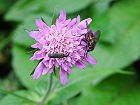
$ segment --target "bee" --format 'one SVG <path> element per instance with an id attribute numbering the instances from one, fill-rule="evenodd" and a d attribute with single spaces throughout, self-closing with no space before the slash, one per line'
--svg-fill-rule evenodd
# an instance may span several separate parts
<path id="1" fill-rule="evenodd" d="M 81 40 L 83 41 L 87 44 L 86 49 L 87 47 L 87 52 L 93 51 L 97 42 L 98 42 L 100 35 L 100 30 L 95 31 L 97 32 L 92 32 L 88 25 L 87 21 L 86 20 L 87 27 L 87 31 L 88 31 L 85 35 L 84 33 L 85 37 L 85 38 Z"/>
<path id="2" fill-rule="evenodd" d="M 48 57 L 51 58 L 59 58 L 68 57 L 69 55 L 69 53 L 65 54 L 61 53 L 54 53 L 50 54 L 49 52 Z"/>

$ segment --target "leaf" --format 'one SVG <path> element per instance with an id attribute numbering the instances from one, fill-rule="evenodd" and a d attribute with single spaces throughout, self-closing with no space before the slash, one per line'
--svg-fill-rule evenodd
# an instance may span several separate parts
<path id="1" fill-rule="evenodd" d="M 9 95 L 5 97 L 0 101 L 0 105 L 20 105 L 22 103 L 22 99 L 15 97 L 11 95 Z"/>
<path id="2" fill-rule="evenodd" d="M 121 37 L 123 40 L 123 37 L 126 33 L 126 35 L 132 32 L 134 32 L 135 38 L 136 37 L 139 36 L 138 38 L 140 38 L 140 36 L 135 34 L 138 34 L 139 30 L 135 30 L 138 26 L 139 28 L 140 22 L 140 13 L 138 9 L 140 4 L 139 0 L 130 1 L 126 0 L 121 0 L 123 1 L 120 1 L 114 5 L 113 6 L 110 10 L 109 12 L 110 20 L 110 24 L 109 26 L 110 30 L 107 36 L 106 37 L 114 36 L 115 37 L 111 40 L 114 40 L 114 44 L 116 42 L 117 44 L 117 42 Z"/>
<path id="3" fill-rule="evenodd" d="M 28 34 L 24 29 L 32 30 L 36 30 L 37 28 L 37 26 L 35 24 L 35 19 L 42 18 L 46 21 L 46 23 L 50 24 L 51 20 L 52 19 L 48 16 L 44 14 L 35 14 L 37 15 L 32 14 L 32 16 L 26 18 L 23 22 L 23 23 L 20 24 L 16 30 L 15 28 L 15 31 L 11 34 L 15 35 L 13 37 L 13 41 L 16 43 L 20 44 L 20 45 L 28 47 L 35 43 L 35 40 L 28 35 Z"/>
<path id="4" fill-rule="evenodd" d="M 58 12 L 57 7 L 56 7 L 53 13 L 53 15 L 51 25 L 55 24 L 58 17 Z"/>
<path id="5" fill-rule="evenodd" d="M 26 91 L 21 91 L 16 93 L 5 90 L 1 89 L 0 90 L 1 93 L 5 93 L 19 98 L 24 100 L 31 101 L 31 102 L 33 101 L 23 96 L 27 94 Z M 18 94 L 17 95 L 17 93 L 18 93 Z M 23 95 L 20 95 L 21 94 Z"/>
<path id="6" fill-rule="evenodd" d="M 32 16 L 30 15 L 36 12 L 39 11 L 40 11 L 41 8 L 41 4 L 42 6 L 43 2 L 38 2 L 38 0 L 31 1 L 25 0 L 21 0 L 23 1 L 17 1 L 9 10 L 5 16 L 5 19 L 8 20 L 20 21 L 26 19 L 27 19 L 28 16 Z M 44 1 L 46 0 L 41 0 Z"/>
<path id="7" fill-rule="evenodd" d="M 85 89 L 85 90 L 82 94 L 78 101 L 78 105 L 110 105 L 139 105 L 140 103 L 139 99 L 140 95 L 139 94 L 140 90 L 140 86 L 139 84 L 135 82 L 135 78 L 134 76 L 124 75 L 114 75 L 103 81 L 103 82 L 96 86 L 95 87 L 91 86 Z"/>
<path id="8" fill-rule="evenodd" d="M 3 82 L 0 78 L 0 88 L 2 88 Z M 4 96 L 4 94 L 2 93 L 0 93 L 0 101 Z"/>
<path id="9" fill-rule="evenodd" d="M 5 96 L 0 102 L 0 105 L 36 105 L 35 102 L 31 101 L 30 100 L 26 99 L 26 97 L 25 96 L 27 96 L 28 92 L 26 91 L 21 90 L 21 91 L 16 91 L 15 93 L 9 94 Z M 15 94 L 14 96 L 13 94 Z M 21 97 L 23 97 L 22 99 Z M 20 96 L 20 97 L 17 97 Z M 27 104 L 27 103 L 29 103 Z M 24 98 L 25 97 L 25 98 Z"/>
<path id="10" fill-rule="evenodd" d="M 47 8 L 46 11 L 50 13 L 53 13 L 54 8 L 57 6 L 59 11 L 62 10 L 64 10 L 68 13 L 74 13 L 86 8 L 88 6 L 93 2 L 90 0 L 83 0 L 81 3 L 81 0 L 75 0 L 77 1 L 73 0 L 58 0 L 60 1 L 56 0 L 48 0 L 47 4 Z"/>
<path id="11" fill-rule="evenodd" d="M 4 50 L 3 49 L 11 39 L 12 36 L 8 36 L 6 39 L 0 32 L 1 37 L 0 40 L 0 51 Z"/>
<path id="12" fill-rule="evenodd" d="M 93 15 L 96 17 L 97 17 L 103 14 L 109 10 L 109 5 L 111 1 L 112 0 L 96 0 L 98 1 L 94 1 L 96 2 L 92 4 L 94 5 L 92 5 L 90 10 L 91 10 Z"/>
<path id="13" fill-rule="evenodd" d="M 12 54 L 13 58 L 12 61 L 12 65 L 17 76 L 24 86 L 25 86 L 30 89 L 33 89 L 36 84 L 44 78 L 42 77 L 37 80 L 33 80 L 32 76 L 30 76 L 30 74 L 35 67 L 36 67 L 37 63 L 36 61 L 32 62 L 29 60 L 31 56 L 32 55 L 30 55 L 26 53 L 28 51 L 26 50 L 22 47 L 15 44 L 14 43 L 12 50 Z"/>
<path id="14" fill-rule="evenodd" d="M 2 15 L 8 10 L 10 6 L 14 3 L 13 0 L 1 0 L 0 5 L 0 15 Z"/>
<path id="15" fill-rule="evenodd" d="M 97 84 L 98 83 L 103 79 L 112 74 L 118 72 L 114 70 L 115 71 L 109 70 L 102 70 L 104 69 L 95 71 L 94 70 L 92 71 L 93 68 L 89 67 L 91 68 L 86 69 L 88 70 L 80 71 L 79 69 L 73 68 L 73 73 L 70 77 L 68 82 L 67 85 L 58 87 L 52 92 L 48 98 L 48 103 L 49 105 L 53 105 L 57 104 L 74 96 L 85 89 L 90 83 L 94 81 L 94 84 Z"/>
<path id="16" fill-rule="evenodd" d="M 8 12 L 5 17 L 6 20 L 10 20 L 19 21 L 26 19 L 24 18 L 27 17 L 34 13 L 38 13 L 43 12 L 50 13 L 52 14 L 57 5 L 58 9 L 58 10 L 62 10 L 62 9 L 67 11 L 67 13 L 72 13 L 77 12 L 85 8 L 90 5 L 92 1 L 90 0 L 85 0 L 81 2 L 81 0 L 58 0 L 60 1 L 56 0 L 39 0 L 41 1 L 35 0 L 31 1 L 25 0 L 21 0 L 23 1 L 17 1 L 13 6 Z"/>
<path id="17" fill-rule="evenodd" d="M 108 43 L 115 44 L 116 44 L 119 39 L 122 38 L 123 35 L 127 33 L 130 28 L 131 31 L 135 27 L 134 24 L 137 25 L 139 25 L 140 24 L 136 22 L 139 21 L 140 15 L 139 11 L 138 10 L 140 4 L 138 0 L 130 1 L 129 2 L 126 0 L 121 0 L 123 1 L 119 1 L 114 4 L 112 8 L 110 8 L 107 12 L 106 10 L 106 14 L 104 11 L 105 14 L 98 15 L 98 13 L 96 17 L 96 12 L 99 12 L 97 11 L 92 11 L 94 16 L 93 15 L 94 19 L 94 22 L 96 22 L 92 25 L 93 29 L 101 29 L 103 34 L 102 38 L 101 39 L 106 42 Z M 97 7 L 97 8 L 101 8 L 99 7 L 101 6 Z M 135 24 L 136 23 L 138 24 Z M 106 32 L 107 31 L 109 32 Z"/>
<path id="18" fill-rule="evenodd" d="M 99 45 L 98 43 L 95 49 L 91 54 L 95 56 L 95 58 L 97 58 L 98 63 L 96 67 L 99 68 L 122 68 L 127 66 L 140 57 L 140 47 L 136 47 L 139 46 L 140 46 L 139 40 L 140 38 L 140 34 L 139 36 L 140 30 L 139 28 L 140 24 L 140 12 L 136 11 L 139 9 L 135 10 L 138 6 L 138 3 L 140 6 L 140 2 L 138 0 L 132 1 L 122 0 L 124 1 L 118 1 L 120 2 L 116 3 L 116 7 L 115 7 L 110 10 L 113 16 L 116 16 L 116 18 L 111 18 L 112 21 L 108 23 L 108 24 L 104 26 L 107 31 L 105 32 L 114 32 L 114 34 L 110 34 L 112 38 L 110 40 L 110 38 L 107 33 L 102 33 L 102 29 L 101 32 L 101 37 L 105 37 L 109 39 L 110 41 L 114 36 L 116 40 L 115 40 L 114 44 L 111 45 L 103 43 L 99 40 Z M 110 16 L 110 13 L 105 14 L 109 16 Z M 106 23 L 105 20 L 101 20 L 105 23 Z M 117 16 L 115 15 L 118 14 Z M 115 4 L 113 5 L 115 6 Z M 115 12 L 114 9 L 115 8 Z M 109 23 L 109 27 L 108 26 Z M 107 26 L 108 28 L 106 28 Z M 126 9 L 123 9 L 124 8 Z M 119 22 L 116 22 L 117 21 Z M 110 25 L 111 24 L 113 25 Z"/>

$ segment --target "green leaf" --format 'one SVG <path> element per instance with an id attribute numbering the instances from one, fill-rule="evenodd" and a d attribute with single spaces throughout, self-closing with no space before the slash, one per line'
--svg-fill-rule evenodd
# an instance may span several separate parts
<path id="1" fill-rule="evenodd" d="M 0 51 L 4 50 L 2 49 L 5 48 L 5 47 L 11 39 L 12 36 L 8 36 L 7 38 L 4 37 L 5 33 L 4 36 L 2 32 L 2 35 L 0 32 L 0 37 L 1 35 L 0 40 Z"/>
<path id="2" fill-rule="evenodd" d="M 24 100 L 31 101 L 32 102 L 33 101 L 25 97 L 25 96 L 27 94 L 26 91 L 20 91 L 20 92 L 16 92 L 16 93 L 1 89 L 0 89 L 0 91 L 2 93 L 8 94 L 19 98 Z M 21 93 L 22 95 L 20 95 Z M 18 93 L 18 94 L 17 94 Z"/>
<path id="3" fill-rule="evenodd" d="M 11 95 L 8 95 L 5 97 L 0 101 L 0 105 L 20 105 L 21 104 L 23 100 L 19 98 L 15 97 Z"/>
<path id="4" fill-rule="evenodd" d="M 48 98 L 48 102 L 50 105 L 54 105 L 59 103 L 70 98 L 74 96 L 85 89 L 92 81 L 95 84 L 99 83 L 101 80 L 114 73 L 118 71 L 113 70 L 115 71 L 109 70 L 96 70 L 98 71 L 91 70 L 94 68 L 88 67 L 88 69 L 83 71 L 79 70 L 80 69 L 73 68 L 73 72 L 69 79 L 68 83 L 64 86 L 60 86 L 55 89 L 50 95 Z"/>
<path id="5" fill-rule="evenodd" d="M 86 8 L 88 6 L 93 2 L 90 0 L 83 0 L 81 3 L 81 0 L 75 0 L 77 1 L 73 0 L 58 0 L 60 1 L 56 0 L 48 0 L 47 4 L 47 8 L 46 11 L 50 13 L 53 13 L 54 8 L 57 6 L 59 11 L 62 10 L 64 10 L 68 13 L 74 13 Z"/>
<path id="6" fill-rule="evenodd" d="M 139 93 L 140 91 L 140 86 L 137 82 L 136 84 L 135 78 L 134 76 L 126 75 L 114 75 L 105 80 L 96 86 L 91 86 L 85 89 L 85 90 L 82 94 L 78 101 L 78 105 L 110 105 L 139 105 L 140 103 L 139 97 L 140 97 Z"/>
<path id="7" fill-rule="evenodd" d="M 135 37 L 140 38 L 139 34 L 138 36 L 139 30 L 137 29 L 138 30 L 134 30 L 139 27 L 140 23 L 140 14 L 139 10 L 140 2 L 139 0 L 132 0 L 134 1 L 128 0 L 130 1 L 126 0 L 122 0 L 115 4 L 113 6 L 110 10 L 109 13 L 110 19 L 110 23 L 109 27 L 110 31 L 109 32 L 106 36 L 107 38 L 112 37 L 112 40 L 114 40 L 114 43 L 117 43 L 118 40 L 123 39 L 124 39 L 123 35 L 124 36 L 130 33 L 131 35 L 132 33 Z"/>
<path id="8" fill-rule="evenodd" d="M 0 89 L 2 87 L 3 83 L 3 82 L 0 78 Z M 0 93 L 0 101 L 4 96 L 4 94 L 2 93 Z"/>
<path id="9" fill-rule="evenodd" d="M 105 26 L 99 26 L 102 27 L 106 27 L 104 28 L 108 30 L 105 32 L 103 34 L 101 29 L 101 37 L 105 37 L 109 39 L 107 40 L 113 40 L 112 38 L 116 39 L 114 40 L 114 44 L 110 45 L 105 43 L 101 43 L 100 39 L 98 44 L 93 52 L 91 52 L 97 59 L 98 63 L 96 67 L 99 68 L 122 68 L 127 66 L 140 57 L 140 47 L 136 47 L 139 46 L 140 46 L 139 40 L 140 38 L 140 34 L 139 36 L 140 30 L 139 28 L 140 24 L 140 12 L 138 12 L 138 9 L 140 4 L 139 0 L 130 1 L 124 0 L 123 0 L 113 5 L 115 6 L 111 8 L 109 14 L 107 11 L 106 16 L 108 16 L 111 18 L 108 24 L 105 21 L 107 20 L 101 20 Z M 110 33 L 114 33 L 109 35 L 108 35 L 107 32 Z M 100 22 L 99 20 L 96 22 Z M 100 25 L 102 24 L 100 23 L 99 23 Z M 104 24 L 105 22 L 106 24 L 106 25 Z"/>
<path id="10" fill-rule="evenodd" d="M 28 94 L 28 93 L 29 92 L 25 91 L 21 90 L 23 91 L 18 91 L 14 93 L 9 92 L 11 93 L 10 95 L 8 91 L 8 95 L 7 95 L 0 101 L 0 105 L 36 105 L 34 101 L 31 100 L 26 98 Z"/>
<path id="11" fill-rule="evenodd" d="M 33 80 L 32 76 L 30 76 L 30 74 L 35 67 L 36 67 L 37 63 L 36 61 L 31 62 L 30 60 L 29 60 L 32 55 L 27 54 L 27 50 L 26 50 L 22 47 L 15 44 L 14 43 L 12 50 L 12 54 L 13 58 L 12 61 L 12 65 L 17 76 L 24 86 L 25 86 L 30 89 L 34 89 L 33 88 L 37 83 L 43 79 L 42 77 L 37 80 Z"/>
<path id="12" fill-rule="evenodd" d="M 56 19 L 57 19 L 59 14 L 58 13 L 57 7 L 56 7 L 53 13 L 53 16 L 51 24 L 52 25 L 56 23 Z"/>
<path id="13" fill-rule="evenodd" d="M 3 15 L 9 8 L 14 2 L 14 0 L 1 0 L 0 3 L 0 15 Z"/>
<path id="14" fill-rule="evenodd" d="M 67 13 L 72 13 L 77 12 L 85 8 L 90 5 L 92 1 L 90 0 L 85 0 L 81 2 L 81 0 L 58 0 L 60 1 L 56 0 L 39 0 L 41 1 L 35 0 L 30 1 L 26 0 L 21 0 L 23 1 L 17 1 L 13 6 L 8 12 L 5 17 L 6 20 L 10 20 L 19 21 L 26 19 L 24 18 L 29 16 L 33 13 L 38 13 L 43 12 L 50 13 L 52 14 L 57 5 L 58 9 L 58 10 L 62 10 L 62 9 L 67 11 Z"/>
<path id="15" fill-rule="evenodd" d="M 37 15 L 32 14 L 32 16 L 26 18 L 23 22 L 24 23 L 21 23 L 13 33 L 14 37 L 13 35 L 13 41 L 16 43 L 20 44 L 20 45 L 28 47 L 35 43 L 35 40 L 28 35 L 28 33 L 23 29 L 33 30 L 37 30 L 37 26 L 35 24 L 35 19 L 41 18 L 39 19 L 43 18 L 44 19 L 46 23 L 51 24 L 51 17 L 48 16 L 44 14 L 35 14 Z"/>
<path id="16" fill-rule="evenodd" d="M 140 15 L 139 11 L 138 11 L 140 3 L 139 0 L 130 1 L 124 0 L 121 1 L 119 1 L 113 5 L 113 7 L 109 9 L 109 10 L 105 12 L 107 13 L 103 12 L 106 14 L 102 14 L 98 16 L 98 13 L 96 17 L 96 12 L 99 12 L 97 11 L 91 11 L 94 13 L 92 13 L 93 15 L 95 24 L 92 25 L 93 29 L 101 29 L 103 35 L 101 39 L 103 39 L 103 41 L 114 44 L 117 43 L 118 39 L 119 41 L 125 33 L 126 35 L 128 31 L 131 30 L 132 30 L 140 24 L 136 22 L 138 22 L 139 21 Z M 109 32 L 106 32 L 107 31 Z"/>
<path id="17" fill-rule="evenodd" d="M 30 1 L 26 0 L 20 0 L 22 1 L 17 1 L 9 10 L 5 16 L 5 19 L 8 20 L 20 21 L 26 19 L 27 19 L 27 17 L 32 15 L 32 14 L 36 12 L 37 14 L 41 9 L 41 5 L 44 3 L 40 1 L 38 3 L 38 0 L 34 0 Z M 43 0 L 41 1 L 46 1 L 44 0 Z"/>
<path id="18" fill-rule="evenodd" d="M 97 0 L 97 2 L 96 0 L 94 4 L 93 2 L 93 6 L 92 4 L 90 11 L 91 9 L 92 13 L 95 17 L 99 16 L 103 14 L 107 11 L 109 10 L 109 5 L 111 1 L 112 0 Z"/>

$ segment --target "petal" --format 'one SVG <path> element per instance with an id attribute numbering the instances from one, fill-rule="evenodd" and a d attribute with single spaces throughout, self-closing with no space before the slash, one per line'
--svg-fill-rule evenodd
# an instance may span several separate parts
<path id="1" fill-rule="evenodd" d="M 44 67 L 45 67 L 43 63 L 41 61 L 35 69 L 35 71 L 33 75 L 33 79 L 38 79 L 42 74 Z"/>
<path id="2" fill-rule="evenodd" d="M 45 26 L 45 28 L 44 26 L 41 30 L 40 28 L 39 30 L 42 35 L 50 34 L 50 28 Z"/>
<path id="3" fill-rule="evenodd" d="M 71 26 L 75 25 L 76 22 L 76 18 L 72 19 L 70 23 L 69 22 L 68 26 L 72 27 Z"/>
<path id="4" fill-rule="evenodd" d="M 93 65 L 95 65 L 97 63 L 96 59 L 91 56 L 88 54 L 86 55 L 88 56 L 83 59 L 84 61 L 89 63 Z"/>
<path id="5" fill-rule="evenodd" d="M 70 74 L 72 73 L 72 64 L 68 62 L 65 62 L 61 64 L 61 67 L 62 69 Z"/>
<path id="6" fill-rule="evenodd" d="M 77 30 L 77 33 L 81 35 L 82 34 L 83 34 L 87 33 L 87 29 L 79 30 L 81 29 Z"/>
<path id="7" fill-rule="evenodd" d="M 61 10 L 60 13 L 60 15 L 58 19 L 58 22 L 64 22 L 66 19 L 66 12 L 63 10 Z"/>
<path id="8" fill-rule="evenodd" d="M 72 74 L 72 67 L 67 67 L 67 72 L 70 74 Z"/>
<path id="9" fill-rule="evenodd" d="M 56 24 L 57 30 L 61 30 L 63 28 L 63 24 L 57 23 Z"/>
<path id="10" fill-rule="evenodd" d="M 49 69 L 49 73 L 52 73 L 54 70 L 54 66 L 53 64 L 52 68 Z"/>
<path id="11" fill-rule="evenodd" d="M 88 26 L 91 22 L 93 20 L 90 18 L 88 18 L 82 21 L 78 24 L 78 28 L 83 29 L 87 28 L 87 24 L 88 22 Z M 87 20 L 87 23 L 86 22 Z"/>
<path id="12" fill-rule="evenodd" d="M 49 68 L 45 67 L 43 69 L 42 75 L 46 74 L 48 72 Z"/>
<path id="13" fill-rule="evenodd" d="M 78 15 L 77 18 L 77 24 L 81 23 L 80 22 L 80 15 Z"/>
<path id="14" fill-rule="evenodd" d="M 47 25 L 40 19 L 36 19 L 36 25 L 39 27 L 37 28 L 47 27 Z"/>
<path id="15" fill-rule="evenodd" d="M 43 58 L 42 53 L 41 51 L 36 51 L 33 56 L 33 57 L 30 58 L 31 61 L 36 60 L 41 60 Z"/>
<path id="16" fill-rule="evenodd" d="M 38 31 L 30 31 L 29 34 L 29 36 L 35 39 L 40 35 L 40 32 Z"/>
<path id="17" fill-rule="evenodd" d="M 67 72 L 63 70 L 60 68 L 59 72 L 60 78 L 60 80 L 63 86 L 64 85 L 68 82 L 66 81 L 68 81 Z"/>
<path id="18" fill-rule="evenodd" d="M 49 60 L 45 61 L 42 63 L 47 67 L 49 68 Z M 44 60 L 45 60 L 45 59 L 44 58 Z"/>
<path id="19" fill-rule="evenodd" d="M 36 43 L 30 46 L 33 48 L 38 48 L 38 46 L 39 48 L 38 43 Z"/>
<path id="20" fill-rule="evenodd" d="M 83 69 L 86 68 L 86 64 L 80 61 L 76 61 L 76 62 L 77 63 L 73 64 L 79 68 Z"/>
<path id="21" fill-rule="evenodd" d="M 71 57 L 67 56 L 69 57 L 66 58 L 68 62 L 71 62 Z"/>
<path id="22" fill-rule="evenodd" d="M 48 64 L 49 69 L 53 67 L 54 63 L 52 59 L 49 60 L 49 66 Z"/>
<path id="23" fill-rule="evenodd" d="M 65 26 L 69 24 L 71 20 L 72 19 L 69 19 L 64 22 Z"/>

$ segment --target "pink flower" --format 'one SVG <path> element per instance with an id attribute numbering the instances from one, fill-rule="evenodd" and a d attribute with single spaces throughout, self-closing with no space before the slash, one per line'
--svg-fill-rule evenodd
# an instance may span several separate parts
<path id="1" fill-rule="evenodd" d="M 41 61 L 35 69 L 33 76 L 34 79 L 36 79 L 40 77 L 40 76 L 49 72 L 50 73 L 52 73 L 55 67 L 59 68 L 60 82 L 64 85 L 67 83 L 68 79 L 67 74 L 71 74 L 72 72 L 72 65 L 74 65 L 79 68 L 84 69 L 86 68 L 86 66 L 85 62 L 95 65 L 96 63 L 96 59 L 86 53 L 86 43 L 82 43 L 81 45 L 81 40 L 86 37 L 82 34 L 86 34 L 87 32 L 87 28 L 86 21 L 89 25 L 91 23 L 92 19 L 90 18 L 88 18 L 80 22 L 80 16 L 76 16 L 78 17 L 73 19 L 67 19 L 66 21 L 66 14 L 64 10 L 61 10 L 60 15 L 56 20 L 56 24 L 49 26 L 40 19 L 36 19 L 36 24 L 38 28 L 38 30 L 36 31 L 30 31 L 29 33 L 30 37 L 34 38 L 36 41 L 37 42 L 30 47 L 34 48 L 38 48 L 39 50 L 36 51 L 33 56 L 30 60 L 41 60 Z M 56 57 L 52 58 L 49 56 L 52 54 L 56 54 L 61 55 L 61 54 L 65 55 L 65 57 L 55 58 Z"/>

